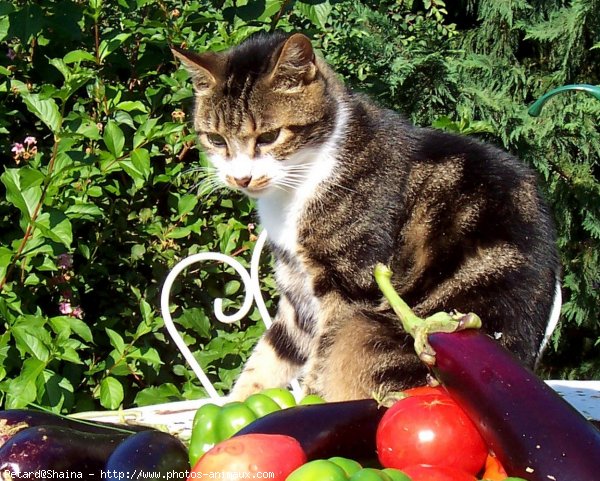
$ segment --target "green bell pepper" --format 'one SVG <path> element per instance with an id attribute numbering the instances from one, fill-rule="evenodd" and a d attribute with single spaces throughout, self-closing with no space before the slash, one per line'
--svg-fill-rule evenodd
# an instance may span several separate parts
<path id="1" fill-rule="evenodd" d="M 193 467 L 201 456 L 216 444 L 230 437 L 255 420 L 270 413 L 297 405 L 292 392 L 282 388 L 272 388 L 250 396 L 243 402 L 233 401 L 220 406 L 210 403 L 201 406 L 196 412 L 193 422 L 189 450 L 189 460 Z M 306 403 L 325 402 L 321 399 L 313 396 L 307 397 Z"/>
<path id="2" fill-rule="evenodd" d="M 349 459 L 338 457 L 334 457 L 326 460 L 313 460 L 303 465 L 291 473 L 286 479 L 286 481 L 411 481 L 409 477 L 400 471 L 395 469 L 388 468 L 384 469 L 364 468 L 357 462 Z"/>

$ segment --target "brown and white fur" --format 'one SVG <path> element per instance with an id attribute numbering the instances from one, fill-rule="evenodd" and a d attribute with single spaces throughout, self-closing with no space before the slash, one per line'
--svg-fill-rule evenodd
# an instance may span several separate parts
<path id="1" fill-rule="evenodd" d="M 232 398 L 242 399 L 263 388 L 285 385 L 299 375 L 307 392 L 318 393 L 330 401 L 366 397 L 376 390 L 397 390 L 424 382 L 426 372 L 414 354 L 411 339 L 402 331 L 374 282 L 373 269 L 378 262 L 389 265 L 394 273 L 392 282 L 402 297 L 422 316 L 441 310 L 475 312 L 483 319 L 484 329 L 516 354 L 527 365 L 532 367 L 538 357 L 555 296 L 555 285 L 559 270 L 552 222 L 546 205 L 537 190 L 535 174 L 506 152 L 472 139 L 411 125 L 402 117 L 349 90 L 323 60 L 315 55 L 310 42 L 303 34 L 257 36 L 224 53 L 197 54 L 177 49 L 173 53 L 183 62 L 193 78 L 196 96 L 194 126 L 221 183 L 256 199 L 259 218 L 268 233 L 269 245 L 275 257 L 275 275 L 281 298 L 274 324 L 259 342 L 232 391 Z"/>

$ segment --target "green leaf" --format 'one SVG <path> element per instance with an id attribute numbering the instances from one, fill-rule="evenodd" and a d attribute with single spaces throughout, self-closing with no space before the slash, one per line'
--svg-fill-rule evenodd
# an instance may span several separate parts
<path id="1" fill-rule="evenodd" d="M 84 120 L 78 128 L 76 133 L 81 135 L 89 139 L 94 140 L 100 140 L 102 137 L 97 123 L 90 120 Z"/>
<path id="2" fill-rule="evenodd" d="M 233 280 L 226 283 L 225 286 L 224 290 L 225 296 L 231 296 L 237 293 L 241 287 L 241 283 L 237 280 Z"/>
<path id="3" fill-rule="evenodd" d="M 65 214 L 71 219 L 85 219 L 89 220 L 98 217 L 102 217 L 104 213 L 97 205 L 90 203 L 82 203 L 70 206 L 65 210 Z"/>
<path id="4" fill-rule="evenodd" d="M 73 386 L 68 379 L 50 370 L 46 369 L 37 379 L 37 389 L 38 393 L 42 393 L 42 402 L 45 406 L 50 407 L 53 412 L 60 413 L 65 404 L 70 405 L 72 404 L 74 390 Z"/>
<path id="5" fill-rule="evenodd" d="M 308 1 L 303 2 L 299 0 L 295 5 L 296 9 L 306 18 L 318 27 L 325 30 L 332 12 L 332 7 L 329 1 L 310 2 Z"/>
<path id="6" fill-rule="evenodd" d="M 13 256 L 13 251 L 5 246 L 0 246 L 0 278 L 4 277 L 12 260 Z"/>
<path id="7" fill-rule="evenodd" d="M 178 199 L 178 203 L 177 210 L 179 216 L 183 216 L 193 211 L 196 206 L 198 202 L 197 196 L 188 194 L 182 196 Z"/>
<path id="8" fill-rule="evenodd" d="M 83 363 L 76 349 L 68 346 L 58 346 L 57 351 L 54 358 L 58 359 L 75 364 L 83 364 Z"/>
<path id="9" fill-rule="evenodd" d="M 103 62 L 105 58 L 120 47 L 132 34 L 126 33 L 121 33 L 110 39 L 104 40 L 100 42 L 98 51 L 100 61 Z"/>
<path id="10" fill-rule="evenodd" d="M 115 378 L 110 376 L 103 379 L 100 384 L 100 403 L 104 408 L 113 410 L 118 408 L 124 399 L 124 392 L 122 384 Z"/>
<path id="11" fill-rule="evenodd" d="M 0 335 L 0 381 L 4 379 L 6 376 L 5 362 L 9 354 L 10 346 L 9 342 L 12 338 L 10 333 L 11 332 L 7 331 L 3 333 L 5 334 Z"/>
<path id="12" fill-rule="evenodd" d="M 188 227 L 176 227 L 166 234 L 165 238 L 175 239 L 179 239 L 187 237 L 191 234 L 191 229 Z"/>
<path id="13" fill-rule="evenodd" d="M 54 99 L 50 98 L 43 99 L 40 95 L 26 92 L 21 92 L 21 97 L 30 112 L 43 122 L 55 136 L 61 130 L 62 118 L 60 114 L 59 109 Z"/>
<path id="14" fill-rule="evenodd" d="M 141 260 L 146 252 L 146 249 L 144 245 L 140 244 L 134 244 L 131 249 L 131 259 L 134 260 Z"/>
<path id="15" fill-rule="evenodd" d="M 136 148 L 131 154 L 131 160 L 124 160 L 119 163 L 125 171 L 132 179 L 137 189 L 140 189 L 148 179 L 151 173 L 150 153 L 146 149 L 140 148 Z"/>
<path id="16" fill-rule="evenodd" d="M 50 360 L 50 352 L 49 348 L 50 342 L 50 335 L 41 322 L 37 322 L 33 317 L 24 318 L 11 327 L 11 332 L 15 340 L 17 346 L 22 353 L 27 353 L 33 356 L 37 359 L 45 363 Z"/>
<path id="17" fill-rule="evenodd" d="M 72 76 L 72 74 L 71 69 L 69 68 L 65 62 L 61 59 L 54 58 L 49 60 L 49 63 L 55 67 L 62 74 L 66 81 L 67 80 Z"/>
<path id="18" fill-rule="evenodd" d="M 49 322 L 54 332 L 58 334 L 65 331 L 70 338 L 71 334 L 71 331 L 76 333 L 80 338 L 89 343 L 93 342 L 92 332 L 88 325 L 83 320 L 70 316 L 57 316 L 50 319 Z"/>
<path id="19" fill-rule="evenodd" d="M 13 380 L 9 383 L 7 387 L 2 389 L 6 394 L 5 409 L 11 409 L 24 408 L 36 400 L 37 396 L 37 391 L 36 382 L 38 378 L 43 372 L 46 366 L 44 362 L 34 358 L 29 358 L 24 360 L 20 374 Z"/>
<path id="20" fill-rule="evenodd" d="M 8 16 L 6 15 L 1 15 L 0 18 L 0 41 L 3 41 L 7 36 L 9 31 L 10 25 L 10 20 Z"/>
<path id="21" fill-rule="evenodd" d="M 131 115 L 127 112 L 123 110 L 117 110 L 114 115 L 114 120 L 121 126 L 125 125 L 131 128 L 132 130 L 136 130 L 136 126 L 134 121 Z"/>
<path id="22" fill-rule="evenodd" d="M 27 221 L 31 220 L 37 206 L 41 199 L 42 191 L 40 185 L 43 180 L 43 174 L 28 168 L 20 169 L 7 169 L 0 177 L 0 179 L 6 188 L 6 199 L 12 204 L 19 209 Z M 37 175 L 38 182 L 30 182 Z"/>
<path id="23" fill-rule="evenodd" d="M 154 348 L 145 348 L 143 349 L 137 348 L 129 352 L 127 356 L 127 360 L 140 360 L 151 366 L 155 367 L 159 367 L 164 364 L 160 358 L 159 352 Z"/>
<path id="24" fill-rule="evenodd" d="M 63 62 L 66 64 L 76 63 L 84 61 L 88 61 L 95 62 L 95 56 L 89 52 L 82 50 L 73 50 L 65 55 L 63 58 Z"/>
<path id="25" fill-rule="evenodd" d="M 151 324 L 154 318 L 154 312 L 151 306 L 146 300 L 142 298 L 139 303 L 140 307 L 140 311 L 142 318 L 143 322 L 147 324 Z"/>
<path id="26" fill-rule="evenodd" d="M 124 101 L 119 103 L 116 107 L 117 109 L 122 110 L 129 112 L 134 111 L 148 112 L 148 108 L 143 102 L 139 101 Z"/>
<path id="27" fill-rule="evenodd" d="M 48 211 L 43 213 L 38 216 L 34 225 L 42 234 L 46 238 L 58 243 L 60 243 L 69 248 L 73 241 L 72 225 L 66 214 L 55 208 L 52 208 Z"/>
<path id="28" fill-rule="evenodd" d="M 118 124 L 112 120 L 109 120 L 106 125 L 104 131 L 103 139 L 106 146 L 109 152 L 116 158 L 122 157 L 125 140 L 124 134 Z"/>
<path id="29" fill-rule="evenodd" d="M 179 390 L 173 383 L 166 383 L 159 386 L 146 388 L 141 391 L 136 395 L 135 404 L 139 406 L 145 406 L 171 402 L 175 401 L 179 401 L 183 399 Z"/>
<path id="30" fill-rule="evenodd" d="M 113 330 L 109 328 L 104 328 L 110 340 L 113 347 L 119 354 L 123 354 L 125 347 L 125 343 L 123 339 L 120 334 Z"/>
<path id="31" fill-rule="evenodd" d="M 193 307 L 184 310 L 184 311 L 179 317 L 174 319 L 176 323 L 187 329 L 191 329 L 200 336 L 205 339 L 211 339 L 211 321 L 203 309 Z"/>

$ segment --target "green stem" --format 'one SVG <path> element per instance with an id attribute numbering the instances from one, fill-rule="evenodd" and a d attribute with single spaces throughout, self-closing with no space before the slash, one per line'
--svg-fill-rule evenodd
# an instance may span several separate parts
<path id="1" fill-rule="evenodd" d="M 415 350 L 420 359 L 427 365 L 435 365 L 435 352 L 429 343 L 428 338 L 430 334 L 442 332 L 449 333 L 470 328 L 481 328 L 481 319 L 473 313 L 465 315 L 458 313 L 437 312 L 424 319 L 418 317 L 396 292 L 391 282 L 392 272 L 387 266 L 378 263 L 374 270 L 374 277 L 381 291 L 398 317 L 405 331 L 413 337 Z"/>
<path id="2" fill-rule="evenodd" d="M 381 291 L 400 320 L 404 329 L 408 333 L 414 338 L 418 329 L 423 327 L 425 320 L 416 316 L 410 307 L 399 296 L 391 283 L 392 271 L 386 266 L 382 264 L 377 264 L 374 271 L 374 277 Z"/>

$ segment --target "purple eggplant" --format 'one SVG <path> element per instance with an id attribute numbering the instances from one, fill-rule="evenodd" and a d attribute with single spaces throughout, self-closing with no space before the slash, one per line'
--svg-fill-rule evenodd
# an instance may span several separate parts
<path id="1" fill-rule="evenodd" d="M 597 481 L 600 477 L 600 432 L 588 420 L 538 377 L 519 363 L 514 356 L 497 342 L 478 330 L 471 329 L 453 333 L 433 333 L 428 336 L 429 344 L 435 352 L 434 374 L 463 408 L 478 427 L 482 435 L 507 471 L 513 476 L 519 476 L 532 481 Z"/>
<path id="2" fill-rule="evenodd" d="M 64 427 L 90 433 L 107 434 L 118 432 L 129 434 L 140 431 L 150 429 L 142 426 L 103 423 L 94 421 L 87 421 L 70 418 L 45 411 L 34 410 L 30 409 L 12 409 L 8 410 L 0 411 L 0 447 L 9 439 L 18 432 L 31 427 L 44 425 Z"/>
<path id="3" fill-rule="evenodd" d="M 109 457 L 119 444 L 127 438 L 130 434 L 122 433 L 101 434 L 97 433 L 87 433 L 65 427 L 55 426 L 34 426 L 20 431 L 10 438 L 0 449 L 0 473 L 9 473 L 11 477 L 7 479 L 18 479 L 35 476 L 37 480 L 52 479 L 58 477 L 76 477 L 86 479 L 99 479 Z"/>
<path id="4" fill-rule="evenodd" d="M 104 468 L 105 474 L 104 479 L 108 481 L 119 481 L 131 479 L 142 479 L 146 478 L 163 479 L 185 479 L 190 469 L 187 449 L 177 438 L 167 433 L 159 431 L 146 431 L 132 435 L 121 443 L 112 453 L 108 459 Z"/>
<path id="5" fill-rule="evenodd" d="M 481 325 L 479 318 L 473 314 L 464 315 L 439 313 L 424 319 L 417 318 L 395 291 L 391 283 L 391 272 L 384 266 L 378 266 L 375 271 L 375 277 L 382 291 L 405 328 L 415 339 L 415 348 L 420 357 L 431 369 L 434 375 L 465 410 L 510 476 L 519 476 L 531 481 L 597 481 L 600 477 L 600 431 L 557 393 L 521 363 L 499 343 L 478 329 L 465 327 Z"/>
<path id="6" fill-rule="evenodd" d="M 309 460 L 339 456 L 360 460 L 370 460 L 376 457 L 375 437 L 378 423 L 387 409 L 372 399 L 336 402 L 323 404 L 307 405 L 302 405 L 271 413 L 254 421 L 238 432 L 235 436 L 253 433 L 288 435 L 296 439 L 301 445 Z"/>

